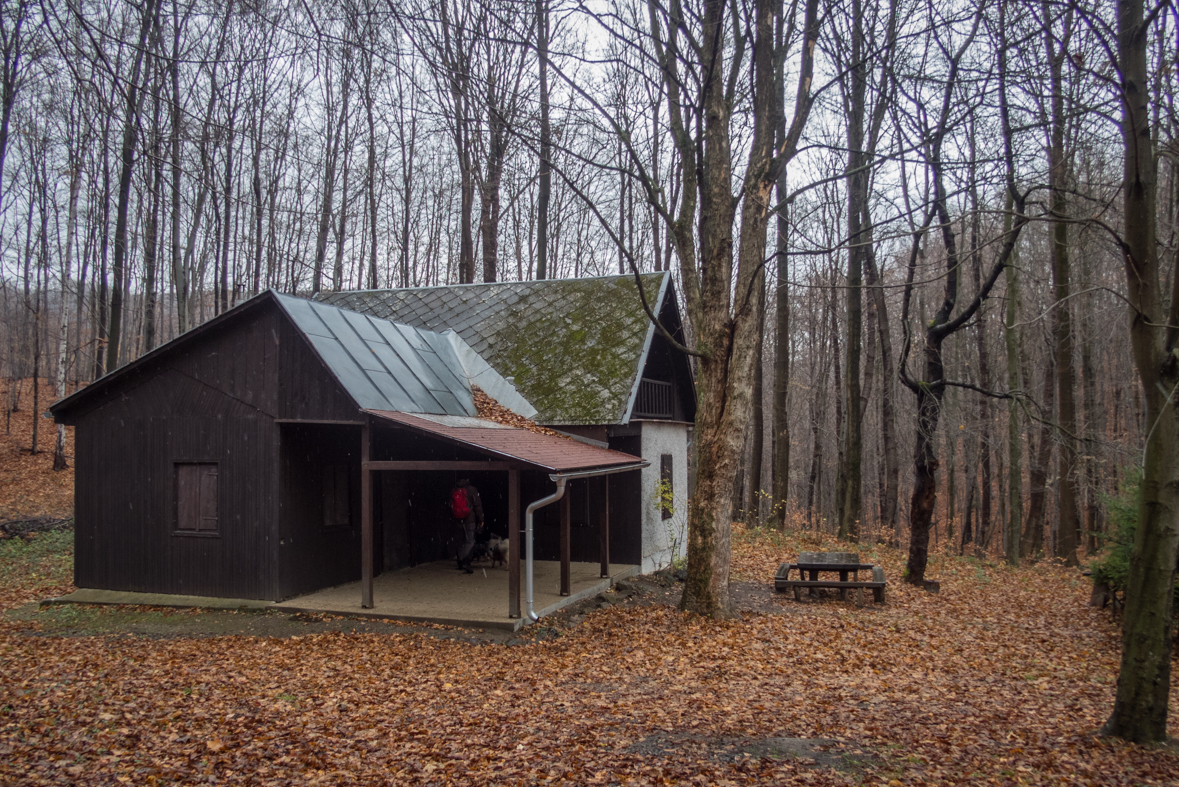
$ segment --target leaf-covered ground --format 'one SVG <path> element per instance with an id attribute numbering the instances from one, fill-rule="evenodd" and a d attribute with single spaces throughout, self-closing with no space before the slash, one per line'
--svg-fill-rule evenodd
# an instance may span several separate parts
<path id="1" fill-rule="evenodd" d="M 72 516 L 74 476 L 73 465 L 73 427 L 66 427 L 66 450 L 68 469 L 56 473 L 52 469 L 57 428 L 51 419 L 40 417 L 57 398 L 49 381 L 41 380 L 35 403 L 32 380 L 28 379 L 15 383 L 18 395 L 18 409 L 9 413 L 11 379 L 3 378 L 0 382 L 0 402 L 5 406 L 0 418 L 0 521 L 46 517 Z M 32 453 L 34 424 L 37 428 L 37 454 Z"/>
<path id="2" fill-rule="evenodd" d="M 861 557 L 883 564 L 891 581 L 887 605 L 857 608 L 832 596 L 802 603 L 778 596 L 739 620 L 717 623 L 686 616 L 665 605 L 616 606 L 569 618 L 560 635 L 525 645 L 474 644 L 426 635 L 333 632 L 300 637 L 77 635 L 8 615 L 0 623 L 0 784 L 913 784 L 1179 784 L 1179 757 L 1093 736 L 1111 709 L 1118 654 L 1117 629 L 1106 613 L 1087 608 L 1088 587 L 1077 571 L 1048 566 L 1016 570 L 971 559 L 935 557 L 930 574 L 943 582 L 937 596 L 900 586 L 901 553 L 862 545 Z M 68 560 L 29 556 L 43 535 L 2 552 L 6 606 L 68 584 Z M 736 577 L 768 584 L 777 563 L 803 550 L 838 546 L 814 535 L 786 537 L 737 531 L 734 541 Z"/>

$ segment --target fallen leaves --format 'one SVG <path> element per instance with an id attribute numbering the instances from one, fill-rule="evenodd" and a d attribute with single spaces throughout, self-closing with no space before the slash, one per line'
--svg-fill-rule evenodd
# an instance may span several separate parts
<path id="1" fill-rule="evenodd" d="M 782 594 L 739 620 L 709 621 L 662 606 L 610 605 L 544 641 L 510 647 L 440 639 L 423 634 L 317 633 L 302 637 L 62 635 L 10 616 L 0 620 L 0 784 L 184 784 L 226 782 L 260 784 L 658 784 L 1083 785 L 1176 784 L 1179 780 L 1179 756 L 1093 736 L 1112 708 L 1119 652 L 1117 622 L 1087 605 L 1088 587 L 1077 571 L 1051 565 L 1017 569 L 979 560 L 933 554 L 929 573 L 943 582 L 936 596 L 900 583 L 904 553 L 880 546 L 859 545 L 862 560 L 885 567 L 889 603 L 860 610 L 830 594 L 801 604 Z M 2 542 L 0 606 L 19 604 L 32 593 L 69 582 L 68 542 L 41 533 L 31 541 Z M 839 548 L 824 535 L 751 532 L 736 527 L 733 534 L 735 578 L 768 584 L 777 565 L 805 550 Z"/>
<path id="2" fill-rule="evenodd" d="M 24 380 L 17 383 L 19 394 L 19 408 L 14 412 L 8 413 L 10 379 L 0 380 L 0 400 L 4 405 L 4 439 L 0 441 L 0 522 L 7 520 L 73 516 L 73 427 L 66 427 L 66 454 L 70 465 L 66 470 L 54 472 L 52 468 L 56 433 L 55 423 L 40 416 L 57 398 L 48 381 L 41 380 L 38 399 L 34 404 L 32 380 Z M 38 429 L 38 454 L 31 454 L 34 422 Z"/>
<path id="3" fill-rule="evenodd" d="M 559 437 L 567 437 L 558 432 L 543 426 L 510 410 L 488 395 L 479 386 L 472 386 L 473 395 L 477 416 L 503 425 L 526 429 L 536 433 Z"/>

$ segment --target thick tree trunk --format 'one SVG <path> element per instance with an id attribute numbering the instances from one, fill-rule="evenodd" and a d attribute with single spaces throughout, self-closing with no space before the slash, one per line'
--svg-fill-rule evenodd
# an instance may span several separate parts
<path id="1" fill-rule="evenodd" d="M 699 381 L 701 406 L 697 409 L 696 430 L 697 459 L 695 492 L 689 507 L 688 569 L 680 609 L 719 618 L 732 614 L 729 586 L 731 524 L 728 520 L 736 466 L 752 406 L 752 382 L 765 291 L 764 268 L 770 199 L 775 182 L 773 31 L 774 14 L 782 12 L 775 0 L 756 0 L 753 57 L 753 131 L 741 198 L 741 221 L 735 274 L 732 270 L 732 232 L 735 203 L 731 191 L 731 100 L 720 72 L 714 70 L 702 86 L 704 137 L 699 209 L 700 287 L 686 284 L 693 329 L 705 357 L 701 359 Z M 722 62 L 726 4 L 721 0 L 707 0 L 704 6 L 702 63 Z M 677 222 L 677 245 L 685 276 L 696 274 L 694 253 L 686 248 L 683 225 Z M 808 0 L 806 34 L 813 41 L 817 2 Z M 808 91 L 812 45 L 804 47 L 803 79 Z M 685 200 L 680 216 L 695 215 L 695 205 Z M 683 172 L 685 194 L 693 180 L 686 166 Z M 682 151 L 688 141 L 681 133 L 679 142 Z"/>
<path id="2" fill-rule="evenodd" d="M 1179 364 L 1175 356 L 1179 327 L 1179 277 L 1173 275 L 1169 306 L 1164 305 L 1156 238 L 1156 171 L 1151 132 L 1146 49 L 1150 25 L 1144 20 L 1143 0 L 1118 1 L 1118 54 L 1122 92 L 1122 126 L 1124 150 L 1124 256 L 1130 312 L 1130 335 L 1135 365 L 1141 382 L 1148 425 L 1137 524 L 1131 555 L 1123 621 L 1122 653 L 1114 711 L 1102 731 L 1140 744 L 1166 740 L 1170 679 L 1174 590 L 1179 540 L 1179 411 L 1171 393 L 1179 387 Z"/>
<path id="3" fill-rule="evenodd" d="M 1055 553 L 1069 565 L 1077 566 L 1080 529 L 1077 486 L 1078 458 L 1077 442 L 1078 426 L 1075 398 L 1075 376 L 1073 338 L 1071 325 L 1070 252 L 1068 233 L 1067 174 L 1064 103 L 1063 66 L 1071 25 L 1069 12 L 1063 17 L 1064 31 L 1059 50 L 1049 5 L 1045 1 L 1043 8 L 1046 15 L 1045 41 L 1051 90 L 1051 123 L 1049 155 L 1052 227 L 1051 255 L 1055 304 L 1053 327 L 1059 425 L 1061 425 L 1058 482 L 1058 535 Z"/>

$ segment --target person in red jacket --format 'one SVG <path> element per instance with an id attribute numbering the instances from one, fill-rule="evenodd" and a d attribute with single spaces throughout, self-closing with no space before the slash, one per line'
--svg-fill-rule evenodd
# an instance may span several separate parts
<path id="1" fill-rule="evenodd" d="M 476 541 L 476 532 L 484 527 L 484 514 L 478 490 L 471 484 L 468 478 L 460 478 L 451 493 L 451 510 L 459 529 L 460 543 L 457 555 L 458 568 L 469 574 L 474 573 L 471 567 L 472 555 Z"/>

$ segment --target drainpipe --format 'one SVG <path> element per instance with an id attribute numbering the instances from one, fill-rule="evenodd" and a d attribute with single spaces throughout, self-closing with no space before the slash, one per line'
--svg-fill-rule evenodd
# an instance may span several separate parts
<path id="1" fill-rule="evenodd" d="M 525 519 L 526 555 L 526 613 L 528 618 L 535 622 L 539 620 L 539 616 L 533 610 L 534 599 L 533 595 L 534 563 L 533 515 L 536 510 L 559 500 L 564 496 L 567 477 L 562 475 L 550 476 L 557 484 L 557 489 L 553 494 L 535 501 L 527 506 Z"/>
<path id="2" fill-rule="evenodd" d="M 553 474 L 548 477 L 557 484 L 557 489 L 553 494 L 530 503 L 527 507 L 525 515 L 526 615 L 533 623 L 539 621 L 539 616 L 534 611 L 533 584 L 534 572 L 533 516 L 535 511 L 559 500 L 565 495 L 567 480 L 575 478 L 584 478 L 607 475 L 641 469 L 650 465 L 649 461 L 644 460 L 630 465 L 605 469 Z"/>

